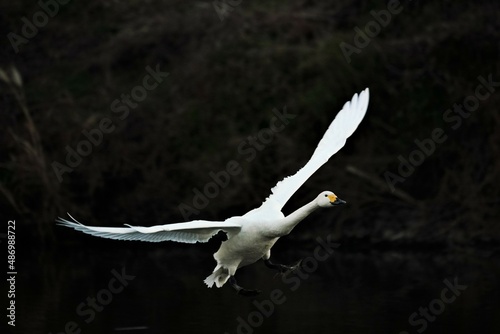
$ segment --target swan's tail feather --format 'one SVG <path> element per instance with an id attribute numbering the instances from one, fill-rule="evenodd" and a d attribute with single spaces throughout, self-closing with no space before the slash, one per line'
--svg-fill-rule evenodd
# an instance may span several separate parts
<path id="1" fill-rule="evenodd" d="M 212 274 L 207 277 L 204 281 L 205 284 L 210 288 L 215 284 L 217 288 L 219 288 L 223 286 L 228 280 L 230 276 L 228 271 L 227 269 L 220 266 L 217 266 L 217 267 Z"/>

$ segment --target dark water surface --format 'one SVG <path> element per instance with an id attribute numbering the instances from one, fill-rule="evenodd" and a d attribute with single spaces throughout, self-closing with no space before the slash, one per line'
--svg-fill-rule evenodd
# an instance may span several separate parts
<path id="1" fill-rule="evenodd" d="M 109 241 L 111 246 L 107 248 L 77 245 L 60 250 L 40 253 L 19 260 L 25 263 L 22 275 L 18 275 L 17 318 L 17 333 L 24 333 L 227 333 L 452 333 L 500 333 L 499 281 L 500 263 L 498 257 L 476 251 L 449 252 L 438 250 L 432 252 L 384 251 L 352 252 L 340 248 L 328 257 L 326 252 L 314 254 L 317 245 L 298 246 L 293 243 L 275 247 L 273 258 L 276 262 L 291 262 L 303 258 L 307 267 L 300 273 L 283 278 L 260 263 L 239 270 L 237 276 L 242 286 L 263 290 L 256 298 L 240 297 L 229 287 L 207 289 L 203 282 L 215 265 L 211 255 L 218 245 L 191 245 L 165 246 L 161 244 L 144 247 L 131 243 Z"/>

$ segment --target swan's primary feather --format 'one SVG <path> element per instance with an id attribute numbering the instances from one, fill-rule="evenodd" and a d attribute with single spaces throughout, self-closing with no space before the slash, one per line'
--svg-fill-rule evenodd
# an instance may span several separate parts
<path id="1" fill-rule="evenodd" d="M 345 145 L 347 138 L 351 136 L 362 120 L 367 110 L 369 99 L 369 89 L 367 88 L 359 94 L 354 94 L 352 100 L 345 103 L 342 109 L 337 115 L 330 125 L 307 164 L 295 174 L 285 178 L 277 183 L 272 189 L 272 193 L 266 200 L 259 209 L 266 211 L 281 210 L 289 199 L 312 174 L 328 161 L 329 158 L 337 152 Z"/>
<path id="2" fill-rule="evenodd" d="M 229 234 L 237 233 L 241 227 L 241 223 L 233 221 L 218 222 L 199 220 L 183 223 L 170 224 L 147 227 L 125 225 L 128 227 L 99 227 L 87 226 L 80 223 L 68 213 L 73 222 L 59 217 L 57 221 L 60 225 L 73 228 L 84 233 L 105 238 L 120 240 L 133 240 L 150 242 L 173 241 L 187 243 L 206 242 L 219 231 L 223 231 Z"/>

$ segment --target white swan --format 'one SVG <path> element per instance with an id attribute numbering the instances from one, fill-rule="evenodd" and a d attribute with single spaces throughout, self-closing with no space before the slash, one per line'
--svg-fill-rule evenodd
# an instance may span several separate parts
<path id="1" fill-rule="evenodd" d="M 347 138 L 355 131 L 366 113 L 369 99 L 369 92 L 368 88 L 359 94 L 355 94 L 350 102 L 346 103 L 330 125 L 307 164 L 295 174 L 280 181 L 272 190 L 272 194 L 257 208 L 250 211 L 244 215 L 230 218 L 220 222 L 199 220 L 189 222 L 144 227 L 125 225 L 128 227 L 99 227 L 85 226 L 69 215 L 74 222 L 59 218 L 58 223 L 82 232 L 100 237 L 121 240 L 136 240 L 152 242 L 173 241 L 189 243 L 206 242 L 221 230 L 227 234 L 227 240 L 222 243 L 219 249 L 214 255 L 217 265 L 211 275 L 207 277 L 204 281 L 208 287 L 216 286 L 221 287 L 229 280 L 230 284 L 241 294 L 250 295 L 257 294 L 258 290 L 248 290 L 239 286 L 234 277 L 237 269 L 263 259 L 267 266 L 282 271 L 295 269 L 295 267 L 275 264 L 270 261 L 270 250 L 279 238 L 290 233 L 297 224 L 316 209 L 322 207 L 326 208 L 346 203 L 330 191 L 323 191 L 312 201 L 285 217 L 281 210 L 288 200 L 305 181 L 334 154 L 344 146 Z"/>

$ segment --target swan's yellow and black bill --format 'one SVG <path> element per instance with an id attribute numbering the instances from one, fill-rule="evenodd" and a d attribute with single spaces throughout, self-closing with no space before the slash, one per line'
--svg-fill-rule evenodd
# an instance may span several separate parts
<path id="1" fill-rule="evenodd" d="M 331 202 L 332 205 L 337 205 L 346 204 L 346 201 L 343 200 L 337 197 L 335 200 L 336 201 Z"/>
<path id="2" fill-rule="evenodd" d="M 331 195 L 324 195 L 329 198 L 331 204 L 334 205 L 346 204 L 346 201 L 342 200 L 335 195 L 333 194 L 329 194 Z"/>

